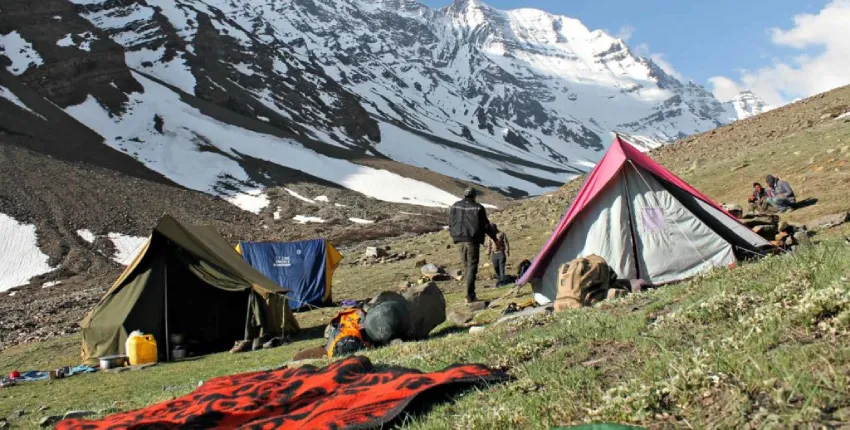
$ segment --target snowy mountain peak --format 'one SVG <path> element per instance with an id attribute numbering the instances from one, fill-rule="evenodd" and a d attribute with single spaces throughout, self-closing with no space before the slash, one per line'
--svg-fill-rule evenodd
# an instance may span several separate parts
<path id="1" fill-rule="evenodd" d="M 750 90 L 746 89 L 727 102 L 723 104 L 729 117 L 735 119 L 745 119 L 768 111 L 772 109 L 767 103 Z"/>
<path id="2" fill-rule="evenodd" d="M 478 0 L 454 0 L 451 5 L 434 11 L 415 0 L 71 0 L 62 18 L 34 13 L 18 0 L 0 0 L 0 61 L 15 78 L 103 137 L 105 144 L 183 186 L 217 195 L 258 211 L 266 203 L 264 189 L 281 184 L 269 174 L 282 166 L 383 200 L 442 205 L 452 198 L 429 188 L 427 198 L 414 198 L 401 192 L 379 196 L 369 189 L 381 171 L 349 162 L 374 157 L 404 163 L 520 196 L 545 192 L 590 169 L 603 153 L 613 131 L 621 133 L 649 148 L 739 119 L 739 111 L 723 105 L 701 85 L 681 82 L 650 59 L 635 55 L 625 42 L 575 19 L 535 9 L 497 10 Z M 341 162 L 337 172 L 321 171 L 317 159 Z M 750 97 L 740 99 L 741 116 L 758 109 Z M 16 107 L 15 90 L 0 91 Z M 93 66 L 69 69 L 64 59 Z M 70 81 L 60 93 L 53 88 Z"/>

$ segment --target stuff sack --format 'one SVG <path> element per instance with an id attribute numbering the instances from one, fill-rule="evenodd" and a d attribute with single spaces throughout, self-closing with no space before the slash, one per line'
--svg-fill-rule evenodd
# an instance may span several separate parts
<path id="1" fill-rule="evenodd" d="M 367 346 L 361 331 L 362 327 L 361 325 L 365 318 L 365 314 L 362 309 L 355 308 L 342 310 L 333 318 L 326 332 L 328 336 L 328 341 L 325 348 L 329 359 L 338 356 L 351 354 Z"/>
<path id="2" fill-rule="evenodd" d="M 554 303 L 555 311 L 559 312 L 570 309 L 575 309 L 585 306 L 590 306 L 607 298 L 624 297 L 628 292 L 616 284 L 617 276 L 613 269 L 600 256 L 592 255 L 575 259 L 561 266 L 558 273 L 558 290 L 556 299 Z"/>

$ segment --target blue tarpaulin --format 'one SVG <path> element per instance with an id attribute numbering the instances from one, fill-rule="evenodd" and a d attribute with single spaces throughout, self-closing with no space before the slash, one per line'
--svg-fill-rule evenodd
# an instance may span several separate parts
<path id="1" fill-rule="evenodd" d="M 246 261 L 269 278 L 290 291 L 287 295 L 290 309 L 299 309 L 309 306 L 321 306 L 330 300 L 330 283 L 331 275 L 339 261 L 338 252 L 323 239 L 295 242 L 240 242 L 238 250 Z"/>

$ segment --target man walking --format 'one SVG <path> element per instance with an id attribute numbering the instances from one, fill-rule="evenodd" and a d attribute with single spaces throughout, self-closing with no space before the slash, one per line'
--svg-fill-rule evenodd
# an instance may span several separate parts
<path id="1" fill-rule="evenodd" d="M 495 224 L 491 224 L 491 231 L 495 233 L 495 239 L 491 238 L 488 240 L 487 247 L 487 253 L 491 258 L 492 263 L 497 276 L 499 286 L 506 284 L 506 278 L 505 273 L 507 257 L 510 257 L 510 248 L 508 239 L 505 233 L 498 230 L 498 226 Z"/>
<path id="2" fill-rule="evenodd" d="M 489 236 L 496 241 L 496 234 L 492 231 L 491 226 L 484 207 L 476 202 L 477 193 L 475 189 L 469 187 L 464 194 L 464 198 L 453 205 L 450 210 L 450 234 L 455 244 L 458 244 L 462 263 L 465 268 L 464 276 L 467 290 L 467 303 L 477 302 L 477 298 L 475 290 L 475 283 L 478 270 L 480 252 L 480 248 L 484 243 L 485 235 Z"/>

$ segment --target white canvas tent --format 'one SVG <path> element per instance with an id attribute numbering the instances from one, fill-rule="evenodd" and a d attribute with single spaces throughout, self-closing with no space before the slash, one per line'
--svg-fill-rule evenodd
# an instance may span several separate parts
<path id="1" fill-rule="evenodd" d="M 596 254 L 605 259 L 621 279 L 644 279 L 654 284 L 661 284 L 683 280 L 715 267 L 734 266 L 742 256 L 758 255 L 762 249 L 772 247 L 769 243 L 705 196 L 618 137 L 585 182 L 569 210 L 529 269 L 520 281 L 520 285 L 531 282 L 539 302 L 553 301 L 557 293 L 558 267 L 576 258 Z"/>

